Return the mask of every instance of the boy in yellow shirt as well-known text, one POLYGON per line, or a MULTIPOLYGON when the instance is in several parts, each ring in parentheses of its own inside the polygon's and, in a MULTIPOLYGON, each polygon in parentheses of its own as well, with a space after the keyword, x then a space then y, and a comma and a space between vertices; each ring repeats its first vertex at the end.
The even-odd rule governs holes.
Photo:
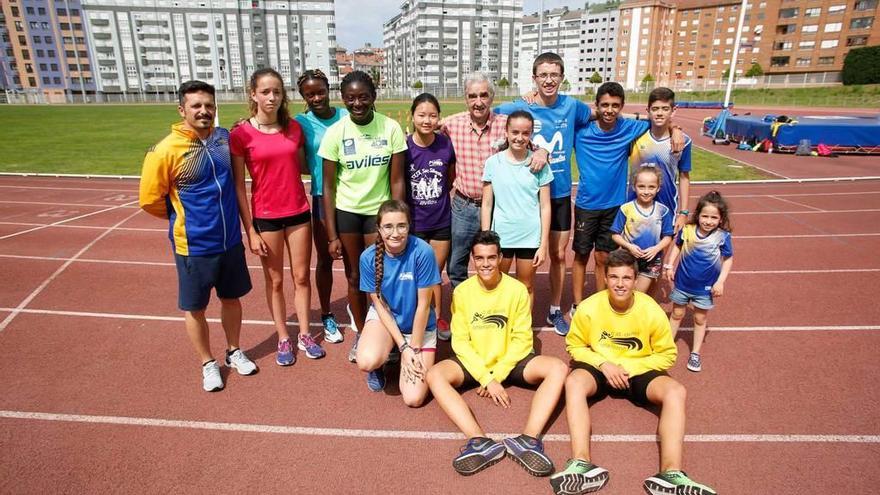
POLYGON ((565 469, 549 478, 556 495, 577 495, 599 491, 609 479, 608 471, 590 462, 590 416, 587 399, 595 395, 609 394, 624 397, 639 406, 651 404, 662 406, 658 430, 660 442, 660 472, 644 480, 644 489, 650 494, 716 495, 713 489, 693 481, 681 470, 685 422, 686 388, 665 373, 674 365, 677 353, 666 314, 650 296, 634 290, 637 277, 636 258, 622 249, 608 254, 605 274, 606 290, 598 292, 578 305, 566 342, 573 370, 566 380, 566 415, 570 430, 572 456, 565 469))
POLYGON ((538 439, 561 395, 568 369, 560 359, 548 356, 538 356, 534 354, 529 293, 522 283, 500 271, 499 266, 501 258, 500 237, 493 231, 481 231, 476 234, 471 245, 471 255, 478 273, 457 286, 453 294, 451 327, 454 356, 435 365, 428 371, 427 380, 432 393, 443 410, 469 440, 452 464, 457 473, 467 476, 474 474, 498 462, 508 454, 533 476, 547 476, 553 472, 553 463, 543 452, 543 442, 538 439), (529 416, 522 435, 497 442, 487 437, 456 388, 478 386, 478 396, 492 400, 496 406, 508 408, 511 402, 504 385, 512 385, 524 387, 538 387, 532 400, 529 416))

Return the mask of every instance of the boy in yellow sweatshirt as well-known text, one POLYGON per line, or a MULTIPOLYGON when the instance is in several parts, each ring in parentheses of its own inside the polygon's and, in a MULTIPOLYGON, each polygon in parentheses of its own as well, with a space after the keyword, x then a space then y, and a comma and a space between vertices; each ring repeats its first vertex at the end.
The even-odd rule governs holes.
POLYGON ((674 365, 677 353, 666 314, 650 296, 634 290, 638 272, 635 258, 623 249, 608 254, 605 274, 606 290, 598 292, 579 304, 566 339, 567 349, 572 358, 572 371, 566 380, 566 414, 570 432, 572 455, 564 470, 553 475, 550 480, 555 494, 577 495, 599 491, 609 479, 608 471, 590 462, 590 415, 587 400, 591 396, 607 394, 624 397, 639 406, 651 404, 660 405, 661 411, 658 431, 660 442, 660 472, 644 480, 644 488, 648 494, 677 494, 716 495, 714 490, 689 479, 681 469, 685 422, 686 388, 665 373, 674 365))
POLYGON ((538 356, 534 354, 529 293, 522 283, 500 271, 501 250, 499 236, 493 231, 481 231, 476 234, 471 245, 471 255, 478 273, 458 285, 453 294, 451 330, 454 356, 435 365, 428 371, 427 380, 432 393, 444 412, 468 438, 467 444, 453 462, 454 469, 461 475, 472 475, 509 455, 533 476, 546 476, 553 472, 553 462, 544 454, 542 441, 538 439, 561 395, 568 369, 560 359, 548 356, 538 356), (463 387, 478 386, 477 395, 491 399, 495 405, 506 408, 511 405, 504 386, 537 387, 523 434, 497 442, 487 437, 457 389, 463 387))

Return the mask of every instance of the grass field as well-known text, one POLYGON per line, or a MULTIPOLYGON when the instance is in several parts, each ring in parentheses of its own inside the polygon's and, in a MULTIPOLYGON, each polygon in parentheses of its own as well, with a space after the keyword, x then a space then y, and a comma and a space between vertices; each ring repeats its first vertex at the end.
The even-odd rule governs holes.
MULTIPOLYGON (((175 105, 106 105, 20 106, 8 105, 0 106, 0 122, 3 122, 6 135, 0 142, 0 172, 62 173, 71 174, 138 175, 145 150, 168 133, 170 124, 178 119, 175 105)), ((691 180, 736 180, 765 178, 760 171, 740 164, 720 155, 695 148, 693 156, 694 169, 691 180)), ((409 104, 404 102, 380 102, 377 109, 406 125, 409 112, 409 104)), ((226 104, 220 106, 221 125, 228 126, 237 119, 246 115, 246 106, 242 104, 226 104)), ((441 102, 444 114, 452 114, 466 109, 462 101, 441 102)), ((292 111, 301 111, 302 102, 292 104, 292 111)))
MULTIPOLYGON (((815 107, 858 108, 875 111, 880 105, 880 85, 854 85, 852 86, 832 86, 828 87, 771 89, 733 89, 731 95, 731 100, 735 106, 776 106, 810 108, 815 107)), ((677 91, 676 98, 680 101, 724 101, 724 90, 691 92, 677 91)), ((627 102, 647 102, 647 93, 627 92, 627 102)))

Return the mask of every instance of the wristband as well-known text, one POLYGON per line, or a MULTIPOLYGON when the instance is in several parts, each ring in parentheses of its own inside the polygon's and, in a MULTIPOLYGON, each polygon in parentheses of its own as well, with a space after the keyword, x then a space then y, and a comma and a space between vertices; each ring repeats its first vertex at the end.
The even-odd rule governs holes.
POLYGON ((690 212, 687 209, 683 209, 678 212, 678 214, 688 216, 690 212))
POLYGON ((399 345, 399 350, 401 354, 408 348, 414 351, 414 349, 406 342, 404 342, 400 347, 399 345))

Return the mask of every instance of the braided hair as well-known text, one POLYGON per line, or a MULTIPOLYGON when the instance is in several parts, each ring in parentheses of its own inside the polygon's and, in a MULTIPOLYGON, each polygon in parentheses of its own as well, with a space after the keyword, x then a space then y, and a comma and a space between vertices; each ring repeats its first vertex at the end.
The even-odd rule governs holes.
MULTIPOLYGON (((275 70, 269 67, 265 67, 257 70, 252 73, 248 84, 249 93, 253 94, 256 92, 258 80, 265 76, 270 76, 276 78, 281 84, 281 102, 278 107, 277 114, 277 121, 282 129, 286 129, 291 119, 288 107, 289 100, 283 82, 282 76, 275 70)), ((257 104, 252 98, 248 98, 248 104, 249 110, 252 117, 256 115, 258 110, 257 104)))
POLYGON ((374 264, 376 296, 382 301, 381 286, 384 274, 384 264, 385 244, 382 236, 381 227, 381 222, 382 218, 386 213, 401 212, 405 214, 407 222, 411 222, 411 217, 410 210, 406 203, 402 201, 392 199, 382 203, 376 216, 376 222, 379 233, 376 238, 375 245, 375 257, 374 264))
POLYGON ((318 68, 304 71, 297 80, 297 87, 301 94, 302 90, 302 86, 306 81, 311 80, 322 80, 329 89, 329 80, 325 73, 318 68))

